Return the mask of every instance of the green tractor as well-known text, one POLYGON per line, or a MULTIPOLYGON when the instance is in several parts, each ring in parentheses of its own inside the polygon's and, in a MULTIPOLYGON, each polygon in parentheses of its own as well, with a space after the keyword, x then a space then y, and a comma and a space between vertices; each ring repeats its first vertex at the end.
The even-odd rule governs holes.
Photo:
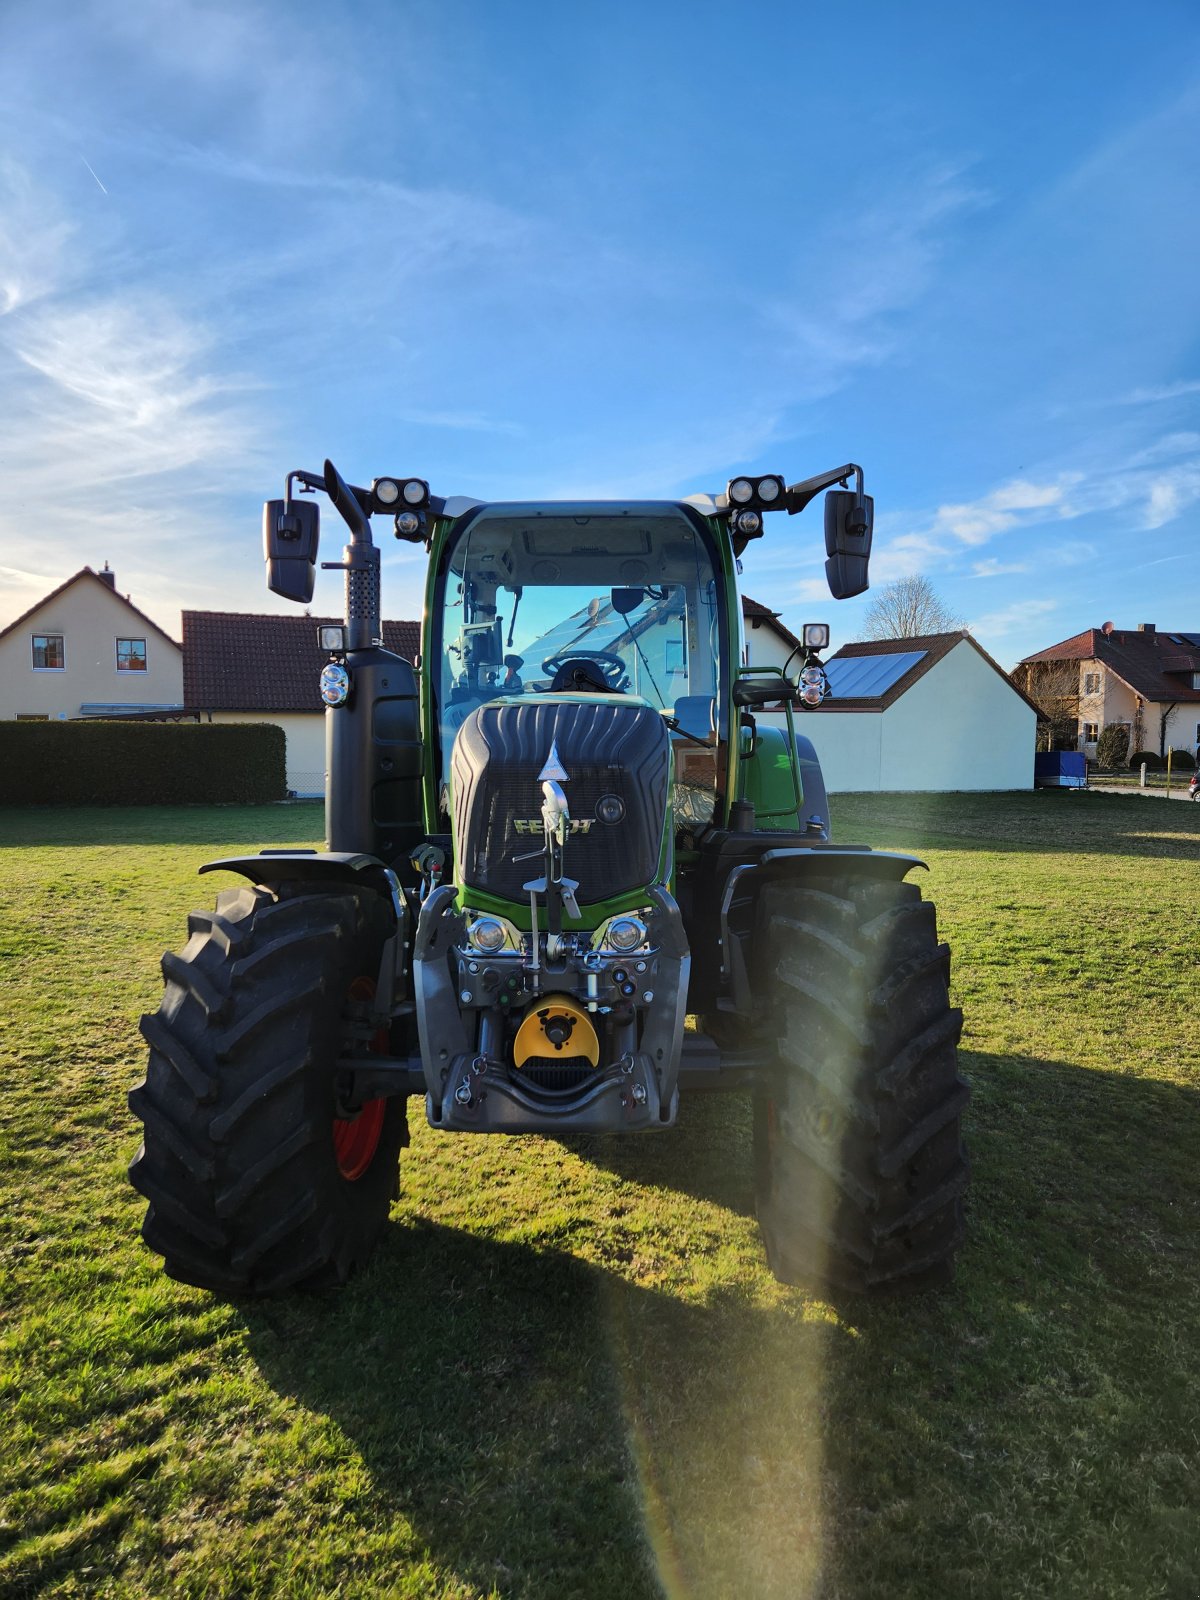
POLYGON ((163 1003, 140 1024, 150 1050, 146 1077, 129 1098, 145 1134, 130 1177, 148 1203, 143 1236, 175 1278, 226 1294, 262 1294, 341 1283, 371 1255, 395 1198, 409 1096, 423 1095, 429 1125, 446 1133, 635 1134, 671 1129, 685 1093, 728 1088, 752 1093, 756 1206, 770 1266, 779 1279, 854 1293, 945 1282, 962 1238, 967 1167, 959 1127, 968 1092, 956 1069, 961 1013, 948 1004, 949 949, 938 942, 934 909, 906 879, 916 858, 832 842, 822 769, 793 716, 825 698, 827 626, 807 626, 793 672, 744 666, 738 557, 772 512, 797 513, 824 489, 828 584, 835 599, 865 591, 874 507, 855 464, 789 486, 780 475, 734 478, 723 494, 671 502, 487 503, 434 497, 423 479, 382 478, 354 488, 326 461, 324 473, 293 472, 263 516, 269 588, 301 604, 312 600, 320 510, 303 492, 323 490, 348 526, 345 623, 320 628, 327 743, 326 850, 273 850, 201 866, 248 880, 190 918, 186 948, 163 957, 163 1003), (396 535, 430 552, 421 654, 415 664, 381 648, 379 556, 371 516, 392 516, 396 535))

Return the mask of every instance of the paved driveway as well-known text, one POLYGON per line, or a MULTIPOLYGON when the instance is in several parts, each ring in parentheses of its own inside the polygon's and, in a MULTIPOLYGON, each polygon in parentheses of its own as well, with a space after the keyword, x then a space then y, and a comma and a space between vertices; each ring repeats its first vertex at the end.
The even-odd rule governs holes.
POLYGON ((1178 800, 1188 801, 1189 797, 1186 781, 1177 786, 1173 783, 1169 792, 1164 788, 1141 788, 1135 785, 1108 785, 1101 783, 1090 783, 1088 787, 1093 791, 1098 792, 1178 800))

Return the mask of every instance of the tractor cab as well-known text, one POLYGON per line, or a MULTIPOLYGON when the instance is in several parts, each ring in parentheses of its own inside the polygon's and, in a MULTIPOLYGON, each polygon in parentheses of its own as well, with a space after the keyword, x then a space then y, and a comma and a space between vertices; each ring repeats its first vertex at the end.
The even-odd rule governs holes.
POLYGON ((448 811, 452 753, 459 730, 478 708, 492 701, 606 697, 648 707, 665 721, 677 746, 677 776, 686 784, 688 808, 712 820, 717 796, 718 749, 729 735, 722 691, 738 646, 719 546, 705 520, 690 506, 667 503, 531 505, 478 506, 449 524, 431 567, 427 606, 430 722, 436 731, 439 810, 448 811))

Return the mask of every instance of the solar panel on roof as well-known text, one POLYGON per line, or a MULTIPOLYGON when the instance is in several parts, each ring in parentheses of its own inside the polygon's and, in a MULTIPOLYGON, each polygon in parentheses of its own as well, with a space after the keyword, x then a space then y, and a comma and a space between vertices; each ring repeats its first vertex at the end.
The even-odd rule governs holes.
POLYGON ((882 696, 912 668, 926 656, 926 650, 832 659, 824 665, 833 698, 852 698, 882 696))
POLYGON ((1195 648, 1200 648, 1200 633, 1185 633, 1177 636, 1180 640, 1195 648))

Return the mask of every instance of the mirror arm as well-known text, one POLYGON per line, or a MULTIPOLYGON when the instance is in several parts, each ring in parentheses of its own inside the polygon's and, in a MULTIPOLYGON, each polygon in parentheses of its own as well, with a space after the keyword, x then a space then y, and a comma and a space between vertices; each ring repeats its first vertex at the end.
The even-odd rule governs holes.
POLYGON ((861 504, 864 491, 864 480, 862 468, 854 463, 848 463, 836 469, 788 486, 785 492, 785 505, 790 516, 800 512, 823 490, 839 484, 844 488, 851 473, 855 475, 855 492, 861 504))
POLYGON ((301 484, 303 490, 311 491, 324 490, 325 486, 324 474, 312 473, 302 469, 295 469, 287 474, 285 482, 285 500, 289 508, 293 498, 293 483, 297 481, 301 484))

